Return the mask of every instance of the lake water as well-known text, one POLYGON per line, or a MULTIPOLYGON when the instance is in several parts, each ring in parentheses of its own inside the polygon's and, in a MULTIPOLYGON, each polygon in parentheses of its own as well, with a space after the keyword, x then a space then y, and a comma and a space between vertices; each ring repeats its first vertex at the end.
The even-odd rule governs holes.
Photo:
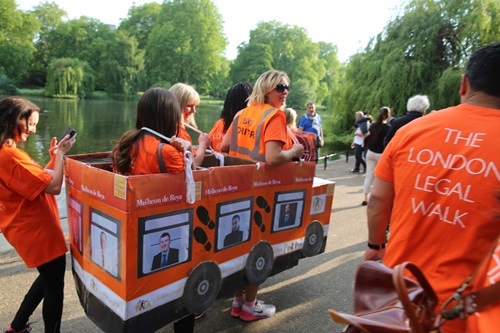
MULTIPOLYGON (((42 110, 36 134, 31 135, 24 149, 41 165, 45 165, 49 159, 48 151, 52 137, 59 137, 68 126, 73 127, 78 133, 76 142, 68 154, 80 154, 113 150, 113 142, 119 139, 124 132, 135 127, 137 101, 93 100, 76 100, 56 99, 30 96, 26 98, 39 105, 42 110)), ((200 104, 197 108, 196 119, 199 129, 208 133, 219 118, 222 104, 200 104)), ((197 143, 197 133, 190 132, 193 142, 197 143)))

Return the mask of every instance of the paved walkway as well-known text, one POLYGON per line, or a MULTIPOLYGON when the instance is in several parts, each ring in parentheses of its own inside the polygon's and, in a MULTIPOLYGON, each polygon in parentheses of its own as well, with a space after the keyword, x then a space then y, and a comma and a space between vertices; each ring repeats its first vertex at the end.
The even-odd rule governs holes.
MULTIPOLYGON (((355 269, 360 262, 365 249, 366 235, 366 208, 360 205, 363 199, 362 188, 364 175, 353 175, 348 171, 352 168, 353 160, 348 163, 343 159, 329 163, 325 171, 322 164, 318 165, 316 175, 336 182, 326 253, 317 256, 300 260, 297 266, 267 279, 261 286, 258 298, 276 305, 277 313, 269 319, 248 323, 229 317, 231 299, 218 299, 202 319, 196 321, 195 332, 211 333, 222 332, 262 332, 279 333, 340 332, 344 326, 334 324, 327 313, 328 307, 347 312, 352 311, 352 291, 355 269)), ((0 248, 0 332, 9 325, 22 298, 37 275, 36 270, 28 270, 15 252, 5 246, 0 248)), ((64 310, 62 328, 65 333, 102 333, 86 316, 78 300, 71 272, 70 256, 68 254, 64 310)), ((43 323, 40 306, 32 317, 34 331, 38 333, 43 332, 43 323)), ((173 332, 173 325, 168 325, 156 333, 173 332)), ((65 212, 61 221, 65 224, 65 212)))

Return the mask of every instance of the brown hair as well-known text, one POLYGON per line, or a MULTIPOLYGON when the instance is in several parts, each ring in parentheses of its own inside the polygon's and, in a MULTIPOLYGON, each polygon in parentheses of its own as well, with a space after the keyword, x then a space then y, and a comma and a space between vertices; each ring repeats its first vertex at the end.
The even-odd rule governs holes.
MULTIPOLYGON (((134 143, 139 143, 141 138, 145 135, 150 135, 149 133, 141 130, 142 127, 147 127, 167 137, 171 137, 178 134, 181 115, 180 107, 176 97, 172 92, 160 87, 148 89, 141 97, 137 106, 137 116, 135 129, 124 133, 116 145, 113 154, 113 159, 114 165, 118 172, 122 174, 126 174, 130 173, 130 165, 133 158, 137 153, 138 149, 135 149, 135 153, 130 151, 134 143)), ((165 139, 158 138, 161 142, 165 142, 165 139)))
POLYGON ((0 148, 10 139, 14 139, 16 135, 16 130, 18 135, 22 134, 22 128, 19 126, 19 122, 23 119, 26 123, 26 128, 28 128, 28 119, 33 112, 40 112, 40 108, 32 102, 24 98, 16 96, 12 96, 0 100, 0 148))

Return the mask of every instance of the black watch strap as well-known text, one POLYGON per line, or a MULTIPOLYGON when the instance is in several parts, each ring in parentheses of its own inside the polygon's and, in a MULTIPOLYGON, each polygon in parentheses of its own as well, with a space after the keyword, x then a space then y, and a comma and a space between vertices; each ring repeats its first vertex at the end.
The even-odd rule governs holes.
POLYGON ((380 245, 377 244, 373 244, 368 242, 367 244, 368 248, 376 250, 380 250, 385 248, 386 247, 386 243, 384 243, 380 245))

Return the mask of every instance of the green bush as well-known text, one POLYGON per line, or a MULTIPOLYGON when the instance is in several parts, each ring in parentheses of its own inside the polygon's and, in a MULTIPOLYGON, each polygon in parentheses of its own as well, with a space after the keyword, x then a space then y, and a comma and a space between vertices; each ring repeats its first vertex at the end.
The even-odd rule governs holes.
POLYGON ((0 74, 0 93, 8 95, 13 95, 17 94, 17 89, 12 80, 4 74, 0 74))
POLYGON ((43 97, 45 93, 45 91, 43 88, 35 89, 23 88, 19 88, 18 90, 17 88, 17 93, 22 96, 32 96, 43 97))

